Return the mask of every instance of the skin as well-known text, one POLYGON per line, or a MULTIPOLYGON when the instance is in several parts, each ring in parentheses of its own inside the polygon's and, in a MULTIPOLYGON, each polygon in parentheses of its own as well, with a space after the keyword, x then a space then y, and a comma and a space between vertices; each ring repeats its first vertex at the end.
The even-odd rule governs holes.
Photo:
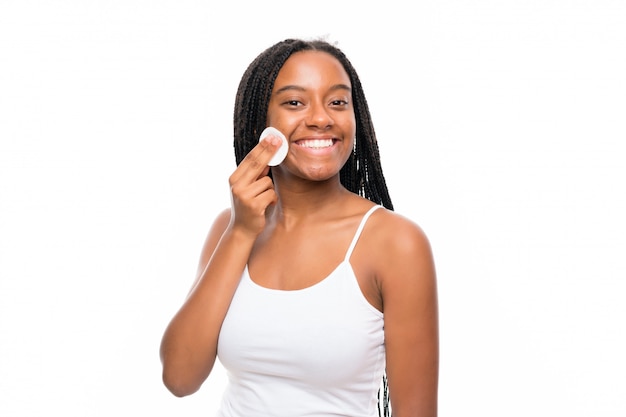
MULTIPOLYGON (((351 153, 356 128, 348 75, 336 59, 325 52, 306 51, 296 53, 287 60, 277 77, 268 109, 268 124, 282 131, 289 141, 289 153, 281 165, 272 168, 273 182, 267 175, 269 171, 267 164, 281 143, 273 137, 259 143, 246 157, 229 178, 232 206, 218 216, 207 236, 199 264, 198 273, 188 297, 165 331, 161 346, 164 384, 178 397, 196 392, 211 372, 216 358, 219 331, 245 266, 256 283, 267 288, 290 290, 306 288, 322 280, 341 262, 362 216, 374 204, 346 190, 340 183, 339 171, 351 153), (306 146, 314 139, 332 140, 332 146, 315 149, 306 146), (284 256, 285 252, 299 256, 284 256)), ((436 276, 431 250, 427 237, 418 225, 394 212, 378 209, 369 219, 350 260, 364 296, 372 306, 384 313, 387 373, 394 417, 432 417, 437 415, 438 357, 438 330, 436 276)))

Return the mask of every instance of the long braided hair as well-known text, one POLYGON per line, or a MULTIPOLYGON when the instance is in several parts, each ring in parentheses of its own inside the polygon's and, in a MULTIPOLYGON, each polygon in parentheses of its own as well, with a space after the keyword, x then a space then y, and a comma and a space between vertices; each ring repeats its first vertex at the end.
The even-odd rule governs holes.
POLYGON ((287 39, 270 47, 263 52, 249 65, 240 82, 236 98, 234 113, 234 145, 237 166, 257 143, 259 135, 267 125, 267 112, 273 86, 278 73, 288 58, 295 52, 313 50, 329 53, 340 62, 349 76, 352 86, 352 97, 356 121, 356 138, 353 152, 340 172, 341 183, 347 189, 393 211, 393 206, 388 191, 382 170, 376 137, 368 106, 358 75, 350 62, 342 51, 333 45, 321 40, 307 41, 296 39, 287 39))
MULTIPOLYGON (((280 70, 288 58, 296 52, 313 50, 325 52, 333 56, 340 62, 350 78, 356 123, 356 138, 352 153, 340 172, 341 183, 346 189, 388 209, 393 210, 392 204, 381 167, 378 145, 370 113, 360 80, 352 64, 339 48, 323 40, 306 41, 299 39, 286 39, 268 48, 255 58, 243 74, 237 92, 234 111, 234 143, 236 162, 238 166, 246 155, 257 145, 259 135, 267 125, 267 112, 274 83, 280 70)), ((378 409, 379 417, 391 417, 391 411, 386 374, 384 375, 378 395, 378 409)))

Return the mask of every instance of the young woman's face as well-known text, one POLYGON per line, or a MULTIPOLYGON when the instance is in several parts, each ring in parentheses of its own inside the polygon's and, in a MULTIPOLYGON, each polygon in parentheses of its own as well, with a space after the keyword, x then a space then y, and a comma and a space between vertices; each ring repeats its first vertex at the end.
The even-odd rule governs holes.
POLYGON ((356 131, 356 124, 349 77, 340 62, 328 53, 317 51, 302 51, 294 54, 286 61, 276 78, 268 108, 268 125, 277 128, 287 137, 289 144, 289 151, 286 159, 281 165, 272 169, 285 174, 289 173, 311 180, 324 180, 338 174, 352 152, 356 131))

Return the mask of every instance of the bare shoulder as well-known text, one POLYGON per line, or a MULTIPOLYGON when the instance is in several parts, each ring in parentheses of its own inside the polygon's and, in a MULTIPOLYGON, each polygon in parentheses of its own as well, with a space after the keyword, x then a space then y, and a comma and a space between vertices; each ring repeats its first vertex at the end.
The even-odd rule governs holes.
POLYGON ((435 268, 430 241, 422 227, 412 220, 393 211, 380 209, 373 213, 364 233, 367 237, 365 244, 373 274, 382 294, 383 298, 399 291, 398 296, 406 296, 408 293, 402 293, 403 289, 415 286, 431 286, 435 284, 435 268))
POLYGON ((371 217, 369 228, 370 244, 375 245, 377 251, 383 251, 386 256, 401 257, 419 254, 425 252, 429 255, 431 250, 429 240, 423 229, 414 221, 398 213, 385 209, 379 209, 371 217))

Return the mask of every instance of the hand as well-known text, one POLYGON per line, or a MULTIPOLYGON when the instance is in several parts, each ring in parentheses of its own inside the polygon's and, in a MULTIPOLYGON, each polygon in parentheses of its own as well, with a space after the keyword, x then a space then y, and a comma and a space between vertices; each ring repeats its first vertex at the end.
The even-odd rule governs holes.
POLYGON ((277 197, 272 180, 268 175, 270 169, 268 163, 281 145, 281 139, 270 135, 254 147, 229 178, 229 183, 231 191, 231 227, 239 229, 256 237, 265 228, 265 211, 269 205, 276 203, 277 197))

